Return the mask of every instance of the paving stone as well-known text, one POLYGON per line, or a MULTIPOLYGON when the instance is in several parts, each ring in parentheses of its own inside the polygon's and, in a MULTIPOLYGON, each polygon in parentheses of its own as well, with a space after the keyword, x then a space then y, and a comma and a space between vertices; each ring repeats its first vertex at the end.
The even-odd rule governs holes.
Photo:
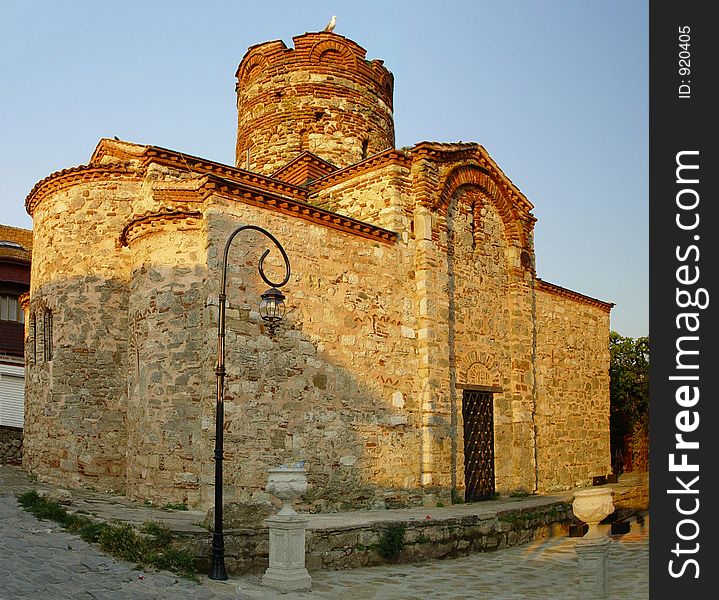
MULTIPOLYGON (((311 592, 279 594, 261 586, 261 575, 234 576, 227 582, 216 582, 205 579, 200 585, 169 573, 137 570, 132 564, 112 559, 74 535, 35 518, 16 503, 15 492, 22 482, 11 482, 4 467, 0 468, 0 600, 221 600, 231 598, 237 600, 456 600, 483 597, 499 600, 545 600, 552 598, 579 600, 577 563, 574 547, 579 538, 560 537, 466 557, 409 564, 387 565, 343 571, 312 571, 313 587, 311 592)), ((613 536, 609 552, 609 597, 613 600, 648 600, 648 558, 649 518, 645 517, 643 526, 633 522, 629 534, 613 536)))

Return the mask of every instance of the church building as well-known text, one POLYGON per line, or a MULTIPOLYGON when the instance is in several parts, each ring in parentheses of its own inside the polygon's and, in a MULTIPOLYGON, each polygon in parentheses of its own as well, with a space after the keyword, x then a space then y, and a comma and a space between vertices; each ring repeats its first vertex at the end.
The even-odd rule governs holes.
POLYGON ((252 502, 265 500, 268 468, 306 459, 309 486, 303 502, 314 511, 407 506, 485 498, 515 492, 541 493, 592 484, 592 477, 609 475, 609 317, 611 304, 539 279, 536 268, 533 206, 479 143, 422 142, 408 148, 395 149, 392 73, 356 43, 331 31, 294 36, 292 48, 277 40, 249 47, 236 72, 238 118, 235 165, 226 165, 160 147, 102 138, 86 164, 55 172, 36 184, 25 201, 33 222, 32 275, 26 322, 25 468, 44 482, 122 492, 133 498, 208 509, 213 503, 218 302, 225 242, 243 223, 267 229, 282 244, 291 264, 291 276, 284 288, 287 315, 272 335, 258 313, 259 297, 268 288, 258 274, 258 262, 266 248, 265 272, 275 280, 284 278, 284 261, 275 247, 256 232, 245 231, 235 239, 228 255, 224 464, 225 501, 252 502))

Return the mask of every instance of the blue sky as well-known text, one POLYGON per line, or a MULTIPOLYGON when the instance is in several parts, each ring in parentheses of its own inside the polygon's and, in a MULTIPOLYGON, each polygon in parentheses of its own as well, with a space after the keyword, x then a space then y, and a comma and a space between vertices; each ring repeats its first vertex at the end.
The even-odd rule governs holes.
POLYGON ((395 76, 395 119, 397 148, 426 140, 480 142, 534 205, 537 273, 542 279, 614 303, 610 327, 628 337, 648 335, 648 2, 639 0, 582 1, 578 0, 412 1, 246 1, 130 0, 120 2, 4 0, 0 32, 0 223, 27 228, 32 226, 23 201, 35 183, 52 172, 87 162, 100 137, 113 137, 165 147, 229 164, 233 164, 236 121, 234 72, 248 46, 277 38, 291 46, 292 36, 321 29, 333 14, 337 15, 336 32, 366 47, 368 59, 381 58, 395 76))

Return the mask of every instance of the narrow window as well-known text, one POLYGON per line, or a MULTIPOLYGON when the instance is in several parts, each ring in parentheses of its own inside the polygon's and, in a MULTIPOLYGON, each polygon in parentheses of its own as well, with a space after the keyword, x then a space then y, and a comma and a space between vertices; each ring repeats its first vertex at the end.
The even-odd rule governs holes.
POLYGON ((481 234, 480 228, 481 218, 481 205, 479 202, 475 202, 472 207, 470 214, 470 220, 472 235, 472 250, 476 252, 481 234))
POLYGON ((0 320, 6 321, 10 321, 10 302, 11 298, 8 296, 0 296, 0 320))
POLYGON ((19 303, 17 296, 11 295, 0 295, 0 320, 22 323, 24 322, 24 313, 19 303))
POLYGON ((44 313, 44 359, 47 363, 52 360, 53 352, 53 317, 50 309, 46 309, 44 313))
POLYGON ((35 312, 33 312, 31 317, 30 330, 32 349, 31 358, 33 363, 36 363, 37 359, 37 320, 35 312))
POLYGON ((361 153, 362 160, 366 159, 368 155, 368 146, 369 140, 365 138, 362 142, 361 153))

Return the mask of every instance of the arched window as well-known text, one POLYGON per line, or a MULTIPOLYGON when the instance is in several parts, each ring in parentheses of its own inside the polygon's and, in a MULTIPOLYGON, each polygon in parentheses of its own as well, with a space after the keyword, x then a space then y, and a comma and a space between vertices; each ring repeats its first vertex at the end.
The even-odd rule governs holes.
POLYGON ((363 141, 362 139, 361 150, 361 156, 362 160, 366 159, 368 156, 368 149, 369 141, 368 139, 364 139, 363 141))
POLYGON ((52 360, 53 352, 53 316, 50 309, 45 309, 43 319, 44 360, 48 362, 52 360))

